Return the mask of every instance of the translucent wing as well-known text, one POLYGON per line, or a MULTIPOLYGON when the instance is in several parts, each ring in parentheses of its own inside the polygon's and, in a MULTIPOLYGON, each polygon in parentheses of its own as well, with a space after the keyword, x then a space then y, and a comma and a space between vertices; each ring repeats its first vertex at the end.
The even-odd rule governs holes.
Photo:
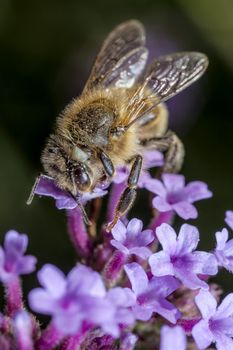
POLYGON ((204 54, 196 52, 181 52, 160 57, 152 63, 146 75, 142 84, 141 84, 133 95, 129 102, 128 111, 129 109, 128 118, 128 123, 127 128, 129 128, 133 123, 142 118, 153 108, 160 103, 167 100, 180 92, 200 78, 205 71, 208 65, 208 59, 204 54))
POLYGON ((134 20, 130 20, 119 25, 109 34, 102 47, 97 57, 88 80, 85 87, 85 91, 91 89, 99 85, 104 86, 113 85, 121 87, 131 87, 144 68, 147 60, 147 50, 144 46, 145 42, 145 33, 142 24, 138 21, 134 20))

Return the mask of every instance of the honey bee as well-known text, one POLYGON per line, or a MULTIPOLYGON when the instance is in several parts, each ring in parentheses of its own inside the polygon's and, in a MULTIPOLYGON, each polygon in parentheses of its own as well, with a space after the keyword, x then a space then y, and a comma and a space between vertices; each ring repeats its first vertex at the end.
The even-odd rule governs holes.
POLYGON ((96 185, 104 181, 110 182, 117 167, 125 165, 129 167, 128 185, 121 195, 113 220, 108 226, 108 231, 112 228, 120 217, 127 213, 135 200, 137 184, 142 166, 144 149, 156 149, 165 153, 165 163, 162 170, 168 172, 176 172, 180 170, 184 155, 184 148, 178 137, 172 132, 168 130, 168 114, 164 102, 184 89, 197 80, 207 68, 208 60, 204 54, 196 52, 183 52, 166 55, 158 58, 152 62, 145 71, 148 55, 148 51, 145 45, 145 33, 143 25, 138 20, 130 20, 119 25, 108 35, 97 57, 88 80, 81 95, 73 100, 58 117, 53 134, 49 137, 41 158, 45 172, 54 179, 58 187, 69 192, 77 201, 80 193, 92 191, 96 185))

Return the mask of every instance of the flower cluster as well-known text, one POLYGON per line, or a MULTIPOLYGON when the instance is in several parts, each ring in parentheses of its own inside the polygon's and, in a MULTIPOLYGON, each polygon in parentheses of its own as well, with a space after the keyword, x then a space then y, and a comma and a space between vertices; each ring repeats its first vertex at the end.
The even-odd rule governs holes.
MULTIPOLYGON (((172 220, 176 214, 184 220, 197 218, 199 211, 192 205, 196 201, 209 198, 212 194, 205 183, 198 181, 191 182, 186 185, 183 175, 163 174, 160 180, 153 178, 148 169, 163 165, 163 157, 158 151, 150 151, 145 156, 143 169, 138 185, 156 195, 152 200, 153 216, 151 223, 146 228, 140 219, 134 218, 130 220, 125 217, 117 222, 110 233, 106 232, 104 224, 96 235, 96 224, 88 228, 84 223, 81 210, 74 199, 67 193, 58 188, 54 180, 42 174, 35 185, 34 194, 53 197, 57 208, 66 210, 70 237, 78 256, 77 263, 66 276, 57 266, 49 264, 44 265, 37 274, 40 287, 31 290, 28 296, 29 309, 26 309, 22 293, 22 275, 35 272, 36 258, 25 254, 28 244, 28 237, 15 231, 10 231, 6 234, 4 243, 0 250, 0 280, 5 290, 5 310, 0 316, 0 349, 7 350, 15 349, 24 350, 50 350, 54 349, 67 350, 118 350, 149 349, 158 350, 184 350, 188 347, 201 350, 209 348, 211 344, 219 350, 233 349, 233 293, 228 295, 221 301, 218 287, 210 282, 209 278, 215 276, 222 267, 233 273, 233 239, 229 239, 227 227, 216 233, 216 247, 209 252, 198 250, 200 235, 196 226, 184 222, 177 233, 172 225, 172 220), (37 320, 41 314, 49 316, 50 320, 45 327, 37 320)), ((119 168, 110 187, 98 187, 92 192, 80 197, 81 205, 88 205, 88 201, 102 197, 111 192, 106 215, 106 222, 112 218, 115 206, 121 192, 125 187, 128 174, 128 168, 119 168)), ((226 211, 225 223, 233 230, 233 211, 226 211)))

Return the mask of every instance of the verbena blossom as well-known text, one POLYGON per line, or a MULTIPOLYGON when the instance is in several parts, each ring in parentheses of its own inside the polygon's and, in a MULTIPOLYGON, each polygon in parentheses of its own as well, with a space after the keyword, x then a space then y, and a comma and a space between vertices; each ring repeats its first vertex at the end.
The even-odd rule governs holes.
MULTIPOLYGON (((148 170, 148 169, 162 166, 164 163, 164 158, 162 153, 156 150, 146 150, 143 155, 143 165, 142 170, 139 177, 138 184, 138 188, 142 188, 146 187, 147 182, 152 179, 152 178, 148 170)), ((122 166, 124 167, 119 167, 116 169, 116 173, 112 180, 114 184, 115 183, 118 184, 126 182, 129 175, 129 168, 126 166, 122 166)))
POLYGON ((35 257, 30 255, 24 255, 28 245, 28 236, 24 234, 20 234, 16 231, 12 230, 7 232, 5 237, 4 244, 4 248, 0 247, 0 279, 3 283, 8 282, 19 276, 19 275, 28 274, 34 271, 36 262, 37 261, 35 257))
MULTIPOLYGON (((68 209, 68 220, 71 239, 82 262, 74 267, 67 276, 53 265, 46 265, 39 271, 38 276, 41 287, 32 290, 29 294, 29 303, 31 310, 52 317, 48 325, 44 330, 31 312, 26 312, 22 296, 21 275, 35 271, 36 258, 25 254, 28 243, 28 236, 12 231, 7 232, 3 248, 0 248, 0 280, 4 286, 5 305, 3 314, 0 314, 0 348, 4 350, 15 348, 19 350, 50 350, 54 349, 65 350, 81 349, 86 350, 104 349, 109 350, 133 350, 137 346, 143 349, 171 350, 175 348, 183 350, 194 340, 199 349, 204 349, 215 342, 218 350, 233 349, 233 293, 227 296, 217 308, 222 291, 217 285, 209 282, 208 277, 216 274, 220 265, 233 272, 233 239, 228 240, 228 231, 224 229, 216 233, 217 245, 213 253, 196 250, 199 240, 199 233, 196 227, 186 224, 182 225, 178 235, 168 223, 175 213, 184 218, 196 217, 197 212, 192 203, 199 199, 208 198, 212 194, 203 182, 192 182, 185 186, 182 175, 165 174, 162 178, 163 182, 153 179, 147 169, 156 164, 156 152, 145 154, 144 169, 139 180, 139 187, 147 187, 159 195, 153 201, 160 212, 157 224, 150 227, 157 227, 156 232, 148 228, 144 229, 142 221, 134 218, 129 221, 126 217, 117 223, 110 234, 104 230, 96 230, 97 216, 91 212, 94 226, 86 226, 76 202, 68 193, 58 188, 54 180, 42 174, 34 190, 35 194, 54 197, 58 209, 68 209), (175 327, 162 326, 168 322, 175 327), (189 337, 186 340, 185 331, 189 337), (154 243, 155 235, 158 240, 154 243)), ((116 191, 111 191, 109 213, 114 216, 114 209, 127 180, 129 169, 118 169, 118 175, 114 178, 116 191)), ((93 192, 81 195, 79 199, 82 204, 94 198, 103 196, 107 193, 105 185, 95 188, 93 192)), ((231 227, 232 212, 227 211, 225 221, 231 227)))
POLYGON ((205 349, 209 347, 211 343, 216 343, 217 350, 229 350, 233 349, 233 339, 232 341, 233 333, 233 293, 226 296, 218 307, 215 298, 207 291, 201 290, 195 299, 197 305, 202 315, 202 319, 193 327, 192 334, 197 345, 199 349, 205 349))
POLYGON ((229 210, 230 211, 226 211, 226 214, 225 221, 229 227, 233 230, 233 211, 229 210))
POLYGON ((187 343, 186 336, 184 331, 181 326, 170 327, 166 325, 162 327, 160 335, 161 336, 160 345, 160 350, 175 350, 173 349, 180 350, 186 350, 187 343))
MULTIPOLYGON (((54 180, 50 177, 45 175, 40 175, 38 181, 34 190, 34 194, 36 194, 42 196, 47 196, 51 197, 55 199, 56 207, 59 209, 73 209, 77 207, 77 203, 68 192, 65 191, 60 189, 56 184, 54 180)), ((101 187, 97 187, 92 191, 94 192, 86 192, 80 195, 80 202, 83 204, 95 198, 101 197, 107 194, 107 191, 101 188, 101 187)))
MULTIPOLYGON (((107 296, 105 287, 99 274, 91 269, 83 265, 79 265, 71 270, 67 277, 57 268, 52 265, 46 265, 38 272, 38 279, 43 288, 38 288, 31 291, 29 295, 29 302, 32 309, 40 313, 52 316, 53 323, 62 334, 66 335, 78 332, 81 328, 84 321, 102 326, 104 330, 117 337, 119 331, 116 317, 117 313, 115 304, 111 302, 107 296)), ((124 307, 122 300, 123 291, 118 291, 114 293, 116 298, 120 296, 122 308, 124 307)), ((124 300, 128 307, 128 300, 127 296, 124 300)))
POLYGON ((158 240, 164 249, 150 256, 149 262, 153 276, 165 276, 169 275, 174 276, 180 280, 187 287, 191 289, 201 288, 208 289, 208 284, 199 278, 197 274, 210 275, 215 275, 217 272, 217 262, 214 255, 203 251, 195 251, 199 241, 199 233, 196 227, 186 224, 182 225, 178 237, 177 236, 173 228, 169 225, 164 223, 164 224, 157 228, 156 233, 158 240))
MULTIPOLYGON (((101 323, 102 328, 106 333, 110 334, 115 337, 120 337, 120 332, 119 325, 131 325, 135 322, 135 318, 130 308, 132 306, 135 304, 135 299, 134 295, 129 288, 116 287, 109 290, 106 296, 106 299, 109 303, 113 309, 113 317, 109 318, 104 322, 101 323)), ((105 312, 108 312, 108 309, 106 308, 105 312)), ((98 322, 98 315, 97 320, 98 322)))
POLYGON ((172 323, 176 323, 177 319, 181 316, 179 312, 166 298, 179 287, 179 283, 174 278, 169 276, 161 277, 153 277, 149 279, 145 271, 139 264, 136 263, 126 264, 124 268, 132 286, 132 290, 136 298, 136 302, 132 309, 137 320, 148 321, 151 317, 153 313, 157 313, 172 323))
POLYGON ((17 349, 20 350, 32 350, 33 348, 32 335, 33 330, 32 323, 31 315, 25 311, 21 311, 16 314, 13 325, 15 332, 17 345, 17 349))
POLYGON ((114 239, 110 241, 111 245, 126 255, 131 255, 133 254, 138 256, 143 259, 148 258, 151 254, 151 250, 147 246, 154 240, 154 236, 153 231, 149 229, 142 231, 143 227, 142 221, 134 218, 125 226, 120 219, 113 228, 111 232, 114 238, 114 239))
POLYGON ((185 180, 184 176, 175 174, 162 174, 162 181, 156 180, 158 179, 153 179, 147 182, 146 188, 157 195, 152 202, 154 208, 161 212, 173 211, 182 218, 186 220, 191 219, 197 218, 198 214, 196 209, 192 203, 202 199, 210 198, 212 196, 212 192, 209 191, 207 185, 203 182, 199 181, 195 181, 191 182, 185 186, 185 180))
POLYGON ((121 339, 121 350, 131 350, 135 349, 135 346, 137 342, 138 338, 135 334, 129 332, 125 334, 124 334, 121 339))
POLYGON ((232 272, 233 272, 233 239, 228 240, 229 234, 226 228, 225 227, 222 231, 218 231, 216 234, 216 238, 217 244, 216 248, 214 252, 219 265, 220 266, 224 267, 228 270, 232 272))

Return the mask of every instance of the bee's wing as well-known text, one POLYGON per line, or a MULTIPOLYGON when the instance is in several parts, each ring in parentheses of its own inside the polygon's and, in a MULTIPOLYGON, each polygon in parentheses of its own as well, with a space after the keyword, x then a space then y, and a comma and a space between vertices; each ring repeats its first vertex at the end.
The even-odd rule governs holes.
POLYGON ((180 92, 200 78, 205 71, 208 65, 208 59, 204 54, 196 52, 181 52, 160 57, 152 63, 142 83, 136 91, 129 102, 128 111, 129 109, 128 120, 128 124, 126 128, 128 128, 134 123, 143 117, 158 104, 167 100, 180 92))
POLYGON ((89 90, 99 85, 106 87, 112 85, 118 87, 131 87, 144 68, 147 60, 147 49, 144 48, 145 40, 145 35, 144 28, 140 22, 136 20, 130 20, 119 25, 110 33, 104 42, 102 47, 97 57, 88 80, 85 87, 85 90, 89 90))

